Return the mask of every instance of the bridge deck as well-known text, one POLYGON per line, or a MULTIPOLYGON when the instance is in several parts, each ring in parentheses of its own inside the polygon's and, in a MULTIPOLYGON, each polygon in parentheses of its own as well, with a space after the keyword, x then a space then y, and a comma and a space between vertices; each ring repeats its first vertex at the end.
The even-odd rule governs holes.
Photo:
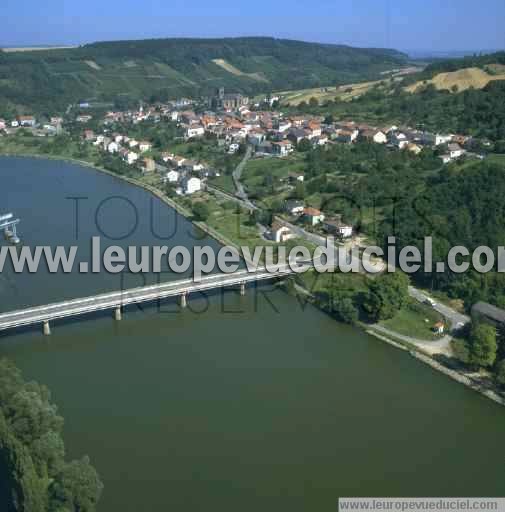
POLYGON ((43 323, 58 319, 82 315, 88 313, 121 307, 128 305, 154 301, 160 299, 182 295, 186 293, 190 293, 238 285, 244 283, 278 278, 291 274, 292 270, 288 265, 275 272, 268 272, 264 269, 260 269, 256 272, 250 273, 245 270, 228 274, 220 274, 205 276, 198 282, 188 279, 152 285, 125 290, 100 294, 93 296, 28 308, 0 314, 0 330, 43 323))

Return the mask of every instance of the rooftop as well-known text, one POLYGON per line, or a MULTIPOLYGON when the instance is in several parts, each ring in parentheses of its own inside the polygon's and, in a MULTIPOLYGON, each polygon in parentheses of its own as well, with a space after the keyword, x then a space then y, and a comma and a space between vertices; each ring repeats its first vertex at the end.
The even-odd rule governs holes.
POLYGON ((505 323, 505 310, 496 307, 490 304, 483 302, 477 302, 472 308, 472 313, 476 313, 484 316, 498 323, 505 323))

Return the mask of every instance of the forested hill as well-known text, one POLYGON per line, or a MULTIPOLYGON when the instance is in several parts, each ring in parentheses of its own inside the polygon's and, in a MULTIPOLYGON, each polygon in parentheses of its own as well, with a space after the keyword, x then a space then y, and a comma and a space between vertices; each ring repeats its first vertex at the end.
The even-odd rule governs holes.
POLYGON ((9 110, 44 112, 62 111, 69 104, 79 100, 116 101, 120 98, 125 102, 146 99, 162 100, 182 96, 205 95, 221 86, 231 91, 250 94, 285 89, 295 89, 340 84, 381 77, 379 73, 399 67, 406 62, 407 56, 394 50, 380 49, 361 49, 344 46, 312 43, 261 37, 217 39, 164 39, 92 43, 76 48, 29 52, 0 52, 0 116, 9 110))

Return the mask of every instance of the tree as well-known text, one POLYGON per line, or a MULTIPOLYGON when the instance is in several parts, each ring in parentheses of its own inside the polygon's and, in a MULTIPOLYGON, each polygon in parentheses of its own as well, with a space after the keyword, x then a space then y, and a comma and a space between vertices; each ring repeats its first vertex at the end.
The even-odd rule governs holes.
POLYGON ((470 361, 470 352, 467 340, 463 339, 454 339, 452 342, 452 348, 454 355, 457 359, 463 363, 468 364, 470 361))
POLYGON ((408 304, 409 300, 408 288, 409 284, 409 278, 403 272, 397 271, 393 273, 389 273, 376 277, 369 285, 369 289, 368 296, 364 304, 365 309, 373 320, 378 321, 392 318, 395 314, 408 304))
POLYGON ((496 371, 496 379, 498 383, 502 386, 505 386, 505 359, 498 363, 496 371))
POLYGON ((303 182, 297 182, 295 190, 293 196, 296 199, 303 200, 305 197, 305 186, 303 182))
POLYGON ((353 301, 350 297, 346 297, 342 298, 337 298, 333 303, 333 309, 338 315, 343 322, 351 324, 355 324, 358 320, 358 311, 353 301))
POLYGON ((52 500, 50 510, 56 512, 62 510, 60 505, 63 505, 64 509, 79 512, 94 512, 104 486, 100 480, 96 471, 91 465, 88 457, 84 457, 80 460, 66 464, 58 478, 54 481, 50 487, 50 491, 52 500))
POLYGON ((312 108, 317 108, 319 106, 319 102, 316 97, 311 97, 309 101, 309 106, 312 108))
POLYGON ((199 201, 194 204, 192 208, 194 216, 197 221, 201 221, 203 222, 207 220, 210 214, 210 210, 207 204, 203 202, 199 201))
POLYGON ((310 141, 309 140, 304 138, 297 144, 297 150, 301 152, 306 152, 311 150, 312 149, 312 145, 310 141))
POLYGON ((493 365, 496 359, 497 349, 496 330, 493 326, 483 323, 473 324, 470 335, 469 360, 472 365, 483 367, 489 367, 493 365))
POLYGON ((17 368, 4 358, 0 362, 0 510, 8 512, 14 512, 24 510, 32 512, 94 512, 103 486, 95 470, 90 464, 88 458, 66 464, 64 458, 64 447, 61 435, 63 420, 57 413, 56 406, 50 402, 50 394, 47 388, 35 382, 25 382, 17 368))

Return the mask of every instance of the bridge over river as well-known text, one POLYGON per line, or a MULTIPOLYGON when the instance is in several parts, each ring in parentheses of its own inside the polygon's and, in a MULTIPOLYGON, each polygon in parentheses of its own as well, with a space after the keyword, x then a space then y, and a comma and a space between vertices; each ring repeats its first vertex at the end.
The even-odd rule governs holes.
POLYGON ((276 272, 268 272, 264 266, 253 272, 242 270, 229 274, 217 274, 206 276, 197 282, 192 279, 180 280, 124 290, 99 294, 88 297, 75 299, 8 312, 0 314, 0 331, 38 324, 42 325, 44 334, 50 335, 50 322, 55 320, 78 316, 90 313, 107 310, 114 310, 115 320, 121 320, 123 306, 150 302, 171 297, 180 297, 181 308, 186 306, 188 294, 222 288, 239 286, 242 295, 244 294, 247 283, 258 282, 286 277, 294 272, 288 264, 280 266, 276 272))

